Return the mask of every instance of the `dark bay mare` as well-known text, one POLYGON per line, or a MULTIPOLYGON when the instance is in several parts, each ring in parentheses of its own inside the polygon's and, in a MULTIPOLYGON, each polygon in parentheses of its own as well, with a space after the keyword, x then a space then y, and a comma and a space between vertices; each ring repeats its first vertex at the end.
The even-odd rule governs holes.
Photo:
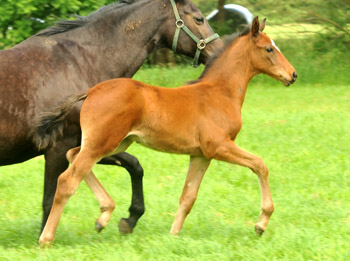
MULTIPOLYGON (((40 32, 12 48, 0 52, 0 165, 14 164, 25 161, 39 155, 45 154, 45 176, 42 229, 45 224, 51 208, 57 184, 57 178, 68 166, 66 151, 80 144, 81 136, 79 117, 80 105, 73 108, 64 122, 63 136, 53 145, 45 140, 38 149, 32 138, 38 134, 33 127, 33 119, 54 104, 62 103, 68 96, 85 91, 102 81, 119 77, 132 77, 150 53, 161 47, 172 48, 174 44, 177 52, 192 57, 199 53, 199 62, 205 63, 215 50, 223 48, 221 40, 212 37, 213 31, 197 7, 189 0, 122 0, 122 1, 103 7, 88 16, 69 21, 59 21, 57 25, 40 32), (195 42, 193 35, 204 41, 204 45, 212 41, 206 47, 195 42), (175 16, 180 16, 182 22, 175 22, 175 16), (191 31, 192 35, 185 34, 184 27, 191 31), (174 35, 177 35, 175 44, 174 35)), ((144 204, 142 186, 143 169, 136 158, 124 152, 99 159, 100 164, 116 165, 124 167, 130 173, 132 185, 132 202, 130 208, 130 217, 124 220, 125 227, 121 227, 122 232, 130 232, 144 211, 144 204)), ((86 181, 97 197, 101 208, 101 216, 107 215, 114 209, 114 203, 92 174, 86 181)), ((105 225, 97 222, 97 229, 101 230, 105 225)))
MULTIPOLYGON (((164 152, 186 154, 190 156, 190 163, 177 214, 170 232, 174 234, 179 233, 186 217, 195 202, 201 181, 212 159, 220 160, 250 168, 259 178, 262 202, 260 219, 254 227, 259 236, 266 230, 270 217, 274 210, 268 182, 268 170, 262 159, 239 148, 234 141, 242 126, 241 111, 249 81, 257 74, 264 73, 282 82, 288 86, 296 80, 297 75, 295 70, 268 36, 262 32, 265 26, 265 20, 260 24, 257 17, 253 20, 252 28, 231 39, 230 43, 200 79, 196 83, 172 89, 153 86, 130 79, 115 79, 100 83, 86 93, 74 96, 59 108, 42 118, 43 125, 38 125, 39 129, 49 127, 48 121, 67 114, 77 101, 84 100, 81 110, 80 119, 82 134, 81 147, 72 148, 67 154, 67 158, 72 163, 68 169, 60 175, 52 209, 46 225, 38 241, 42 245, 53 242, 59 220, 65 205, 84 178, 90 176, 92 167, 104 157, 125 151, 134 141, 147 147, 164 152)), ((58 128, 58 123, 53 123, 58 128)), ((47 139, 43 136, 38 138, 47 139)))

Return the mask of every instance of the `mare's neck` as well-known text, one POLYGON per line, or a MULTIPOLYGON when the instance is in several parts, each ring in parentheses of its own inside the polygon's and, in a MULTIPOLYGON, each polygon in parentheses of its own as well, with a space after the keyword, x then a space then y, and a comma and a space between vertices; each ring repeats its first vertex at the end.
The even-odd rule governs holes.
POLYGON ((160 34, 160 28, 169 15, 170 10, 161 10, 163 6, 160 1, 142 1, 118 9, 105 11, 103 14, 96 14, 96 18, 92 17, 90 21, 84 27, 73 30, 68 34, 56 36, 74 41, 88 53, 85 58, 88 60, 95 76, 98 77, 97 82, 109 79, 121 77, 132 77, 141 66, 150 53, 162 46, 160 34))
POLYGON ((242 106, 244 101, 249 82, 256 74, 256 72, 251 64, 249 52, 247 46, 247 36, 242 36, 234 42, 219 56, 203 78, 202 81, 207 81, 215 89, 214 93, 219 94, 223 94, 238 103, 242 106))

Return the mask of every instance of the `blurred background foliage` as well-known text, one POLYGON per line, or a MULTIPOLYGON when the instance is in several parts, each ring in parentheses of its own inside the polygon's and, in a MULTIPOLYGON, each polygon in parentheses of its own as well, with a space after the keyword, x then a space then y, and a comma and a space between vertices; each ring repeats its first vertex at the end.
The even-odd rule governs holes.
MULTIPOLYGON (((258 1, 254 0, 242 0, 238 1, 224 0, 192 0, 205 15, 225 4, 234 3, 246 7, 254 16, 267 17, 267 23, 266 32, 273 35, 275 40, 286 56, 302 74, 307 75, 305 81, 314 80, 319 81, 323 79, 341 81, 347 81, 347 73, 349 69, 350 45, 350 1, 346 0, 325 1, 311 0, 277 1, 273 0, 258 1)), ((56 20, 71 18, 76 14, 84 16, 104 5, 114 2, 113 0, 57 0, 53 1, 43 0, 1 0, 0 9, 0 49, 7 49, 22 41, 40 30, 52 25, 56 20)), ((221 35, 232 33, 227 25, 229 21, 225 24, 212 23, 212 27, 221 35)), ((183 59, 174 59, 178 61, 183 59)))

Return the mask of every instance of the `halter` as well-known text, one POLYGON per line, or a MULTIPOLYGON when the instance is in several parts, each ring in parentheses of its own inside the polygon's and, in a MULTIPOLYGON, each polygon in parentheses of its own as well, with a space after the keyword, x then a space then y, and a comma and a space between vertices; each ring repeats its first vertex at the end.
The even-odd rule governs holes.
POLYGON ((185 22, 181 19, 174 0, 170 0, 174 13, 176 20, 175 24, 176 26, 176 30, 174 36, 172 47, 173 52, 176 53, 176 50, 180 32, 181 29, 191 37, 197 45, 197 49, 194 58, 193 63, 193 67, 198 67, 198 61, 201 51, 205 48, 207 44, 219 38, 219 35, 215 33, 215 34, 205 39, 198 39, 184 23, 185 22))

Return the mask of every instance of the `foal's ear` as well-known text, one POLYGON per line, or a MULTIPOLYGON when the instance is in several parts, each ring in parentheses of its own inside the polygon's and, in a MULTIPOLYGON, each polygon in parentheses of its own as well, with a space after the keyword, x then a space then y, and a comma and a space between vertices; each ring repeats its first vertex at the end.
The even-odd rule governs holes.
POLYGON ((262 32, 264 30, 266 22, 266 18, 264 18, 260 25, 260 31, 262 32))
POLYGON ((251 31, 253 37, 259 36, 258 35, 260 30, 259 19, 258 21, 258 16, 257 16, 253 19, 251 31))

